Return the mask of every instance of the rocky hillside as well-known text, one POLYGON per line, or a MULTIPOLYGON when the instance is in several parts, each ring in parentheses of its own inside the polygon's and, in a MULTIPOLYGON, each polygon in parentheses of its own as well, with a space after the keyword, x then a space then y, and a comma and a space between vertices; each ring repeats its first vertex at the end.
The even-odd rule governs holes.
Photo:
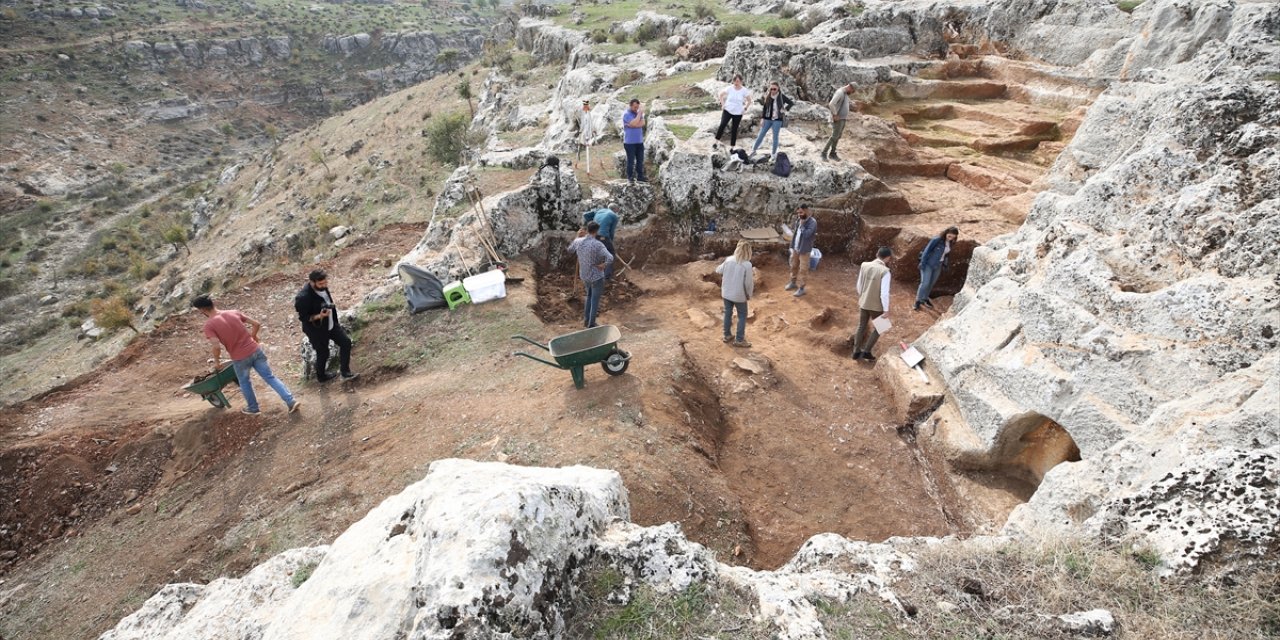
MULTIPOLYGON (((610 22, 601 6, 508 24, 514 43, 552 66, 546 77, 493 71, 484 81, 471 131, 477 143, 438 193, 426 235, 407 259, 450 277, 484 261, 478 229, 493 228, 505 253, 538 252, 542 240, 574 227, 579 210, 612 202, 628 223, 671 246, 645 250, 645 260, 724 247, 725 236, 699 233, 714 219, 723 234, 768 223, 803 200, 817 203, 834 221, 821 244, 860 260, 882 243, 911 256, 931 228, 953 221, 976 233, 954 307, 917 342, 927 358, 927 383, 887 356, 875 368, 904 419, 899 431, 958 470, 1012 474, 1022 485, 959 484, 968 498, 1026 492, 996 538, 895 538, 876 545, 825 535, 814 537, 775 572, 727 566, 673 528, 629 525, 627 497, 613 473, 580 468, 545 471, 444 460, 420 483, 385 502, 327 547, 287 550, 240 579, 166 586, 104 638, 329 637, 342 638, 573 637, 617 633, 647 605, 647 637, 725 634, 744 637, 931 637, 962 632, 1021 637, 1265 637, 1277 630, 1274 584, 1280 517, 1280 354, 1275 333, 1280 306, 1274 238, 1280 237, 1280 119, 1280 7, 1268 2, 1037 0, 1029 2, 883 2, 741 6, 755 14, 811 23, 784 39, 729 32, 723 59, 696 55, 720 34, 656 12, 610 22), (707 99, 736 72, 754 87, 775 79, 800 100, 783 141, 797 168, 788 182, 761 171, 734 171, 711 145, 716 119, 707 99), (647 157, 659 179, 654 187, 617 181, 616 118, 632 94, 650 102, 647 157), (844 163, 819 160, 825 96, 847 81, 857 85, 860 110, 844 163), (590 98, 600 115, 599 167, 576 160, 542 172, 543 157, 574 154, 573 109, 590 98), (1199 591, 1230 591, 1233 605, 1204 605, 1199 591), (1021 585, 1010 577, 1048 562, 1057 568, 1021 585), (464 193, 486 175, 480 208, 468 207, 464 193), (1045 596, 1069 582, 1074 598, 1045 596), (1158 600, 1179 604, 1152 614, 1158 600)), ((283 223, 318 200, 263 197, 282 173, 313 182, 331 170, 322 157, 377 163, 351 119, 317 132, 322 168, 260 162, 219 215, 282 221, 238 255, 284 255, 292 245, 283 223)), ((390 128, 412 101, 408 91, 355 114, 390 128)), ((190 292, 189 281, 220 270, 215 263, 157 291, 190 292)), ((300 135, 292 153, 318 140, 300 135)))
POLYGON ((0 357, 7 362, 53 358, 63 366, 6 388, 0 398, 10 402, 65 382, 123 346, 116 340, 90 345, 103 334, 90 323, 95 300, 125 307, 145 326, 155 313, 130 290, 157 275, 199 230, 206 212, 200 198, 239 157, 274 147, 290 132, 404 86, 456 70, 481 53, 486 25, 497 19, 496 7, 485 4, 454 9, 406 3, 352 4, 193 2, 161 3, 9 3, 0 5, 1 102, 4 114, 0 128, 0 357))

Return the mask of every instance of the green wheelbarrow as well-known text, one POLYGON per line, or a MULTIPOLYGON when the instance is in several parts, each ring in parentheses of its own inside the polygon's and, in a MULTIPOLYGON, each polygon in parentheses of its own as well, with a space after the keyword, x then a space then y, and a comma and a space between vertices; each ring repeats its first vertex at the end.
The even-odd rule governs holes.
POLYGON ((229 408, 229 402, 221 389, 229 383, 238 383, 238 378, 234 369, 233 363, 229 362, 217 371, 202 378, 199 378, 181 388, 185 391, 198 394, 215 408, 229 408))
POLYGON ((524 340, 549 352, 554 362, 522 352, 517 352, 513 355, 522 356, 561 369, 570 371, 576 388, 583 389, 585 382, 584 368, 589 365, 599 363, 607 374, 614 376, 623 374, 628 368, 631 355, 616 346, 621 336, 619 329, 612 325, 602 325, 597 327, 574 332, 553 338, 546 346, 521 335, 512 336, 512 339, 524 340))

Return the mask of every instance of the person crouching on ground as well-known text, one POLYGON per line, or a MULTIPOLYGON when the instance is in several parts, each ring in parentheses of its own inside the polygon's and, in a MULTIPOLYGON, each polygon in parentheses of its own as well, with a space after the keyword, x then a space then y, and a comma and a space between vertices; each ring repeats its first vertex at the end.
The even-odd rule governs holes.
POLYGON ((318 382, 327 382, 333 378, 327 371, 330 349, 329 344, 331 340, 339 346, 340 375, 343 380, 357 379, 358 374, 352 372, 350 366, 352 343, 338 320, 338 311, 328 287, 327 275, 322 269, 310 272, 308 281, 295 296, 295 307, 304 333, 312 345, 316 355, 315 367, 318 382))
POLYGON ((722 297, 724 302, 723 341, 728 343, 732 340, 733 346, 746 348, 752 345, 745 340, 745 328, 748 310, 748 302, 754 291, 754 277, 751 261, 752 251, 750 243, 746 241, 740 241, 737 246, 735 252, 716 268, 716 273, 722 274, 722 297), (736 338, 730 334, 732 314, 736 307, 738 317, 736 332, 736 338))
POLYGON ((946 266, 948 257, 958 236, 958 228, 953 226, 944 230, 939 236, 932 238, 920 255, 920 282, 913 310, 919 311, 922 305, 934 308, 930 298, 931 292, 941 272, 946 266))
POLYGON ((806 294, 805 285, 805 277, 810 268, 810 255, 812 251, 817 228, 816 219, 811 215, 807 204, 800 204, 796 216, 792 221, 793 233, 790 250, 790 280, 783 289, 788 291, 795 290, 794 297, 801 297, 806 294))
POLYGON ((247 405, 241 412, 250 415, 260 415, 260 409, 250 378, 250 371, 257 371, 259 375, 284 401, 290 413, 297 412, 302 402, 294 398, 285 385, 274 376, 265 354, 257 340, 262 324, 236 310, 218 310, 210 296, 201 295, 192 300, 192 306, 207 318, 201 330, 212 345, 215 372, 221 368, 221 350, 225 347, 238 379, 242 393, 247 405), (252 328, 246 330, 246 324, 252 328))
POLYGON ((872 361, 876 358, 870 353, 880 335, 872 326, 868 334, 868 323, 874 317, 888 317, 891 275, 887 264, 892 256, 892 250, 888 247, 881 247, 877 253, 877 258, 873 261, 862 263, 856 285, 859 298, 860 315, 858 329, 854 339, 854 351, 851 359, 872 361))
POLYGON ((596 318, 604 289, 606 271, 613 263, 614 257, 597 237, 600 225, 594 221, 587 224, 586 228, 579 231, 578 237, 568 246, 569 250, 577 254, 579 275, 586 288, 586 298, 584 302, 584 327, 591 328, 596 326, 596 318))
POLYGON ((782 93, 777 82, 773 82, 762 101, 763 105, 761 127, 752 149, 751 155, 755 154, 762 143, 767 133, 772 132, 773 136, 772 145, 772 156, 776 156, 778 151, 780 131, 784 124, 784 118, 787 111, 794 106, 794 101, 782 93))

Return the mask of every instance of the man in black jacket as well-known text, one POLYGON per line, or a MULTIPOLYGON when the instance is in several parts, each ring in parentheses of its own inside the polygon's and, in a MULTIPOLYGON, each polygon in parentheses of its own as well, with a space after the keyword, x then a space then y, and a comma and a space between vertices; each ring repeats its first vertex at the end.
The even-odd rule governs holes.
POLYGON ((339 323, 336 306, 328 289, 327 274, 321 270, 314 270, 309 275, 309 281, 298 293, 295 298, 295 309, 298 314, 304 334, 308 337, 316 353, 316 367, 317 377, 320 382, 326 382, 334 377, 327 374, 326 369, 330 354, 329 344, 331 340, 338 345, 342 380, 351 380, 359 376, 350 370, 350 357, 352 342, 339 323))

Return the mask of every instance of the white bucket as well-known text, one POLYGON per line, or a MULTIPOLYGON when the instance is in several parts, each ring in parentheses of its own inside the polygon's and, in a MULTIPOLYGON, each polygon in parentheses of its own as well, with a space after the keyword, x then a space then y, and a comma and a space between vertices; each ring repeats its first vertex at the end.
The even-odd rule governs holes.
POLYGON ((493 270, 463 279, 463 286, 468 293, 473 304, 477 304, 505 297, 505 272, 501 270, 493 270))

